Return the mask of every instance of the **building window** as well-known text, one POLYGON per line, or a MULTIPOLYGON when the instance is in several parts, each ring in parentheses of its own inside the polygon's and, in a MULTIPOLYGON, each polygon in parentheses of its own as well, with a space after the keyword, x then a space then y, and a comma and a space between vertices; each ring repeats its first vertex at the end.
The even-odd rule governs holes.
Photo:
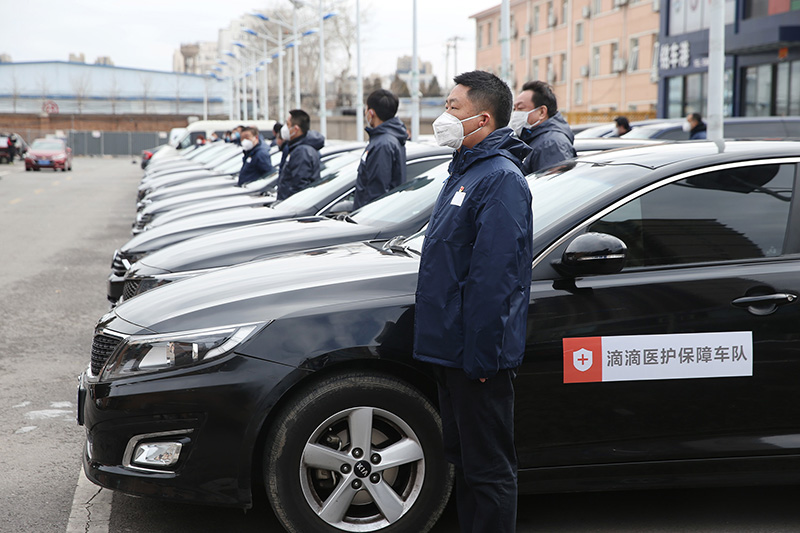
POLYGON ((499 44, 501 41, 502 33, 502 26, 501 21, 498 17, 497 22, 497 35, 496 40, 499 44))
POLYGON ((707 78, 705 73, 690 74, 685 77, 684 115, 696 112, 704 116, 706 113, 706 99, 703 95, 707 94, 706 85, 707 78))
POLYGON ((487 46, 491 46, 492 42, 492 23, 491 21, 486 24, 486 25, 488 29, 487 34, 487 46))
POLYGON ((519 56, 522 58, 526 57, 527 49, 527 42, 526 38, 521 38, 519 41, 519 56))
POLYGON ((539 74, 539 60, 535 58, 532 62, 532 66, 531 79, 536 80, 540 79, 539 74))
MULTIPOLYGON (((790 77, 790 87, 792 90, 788 93, 797 95, 800 90, 800 60, 792 62, 790 77)), ((790 103, 788 115, 800 115, 800 99, 794 98, 790 103)))
POLYGON ((600 47, 594 46, 592 52, 592 57, 591 74, 594 76, 598 76, 600 73, 600 47))
POLYGON ((533 18, 533 31, 538 33, 539 29, 540 7, 538 5, 534 7, 533 18))
POLYGON ((628 70, 632 72, 639 69, 639 38, 630 38, 629 51, 628 70))
POLYGON ((575 30, 575 34, 576 44, 582 44, 584 39, 584 27, 583 22, 577 22, 576 25, 575 30))
POLYGON ((684 78, 681 76, 667 78, 667 118, 680 118, 684 116, 683 111, 683 82, 684 78))
POLYGON ((478 49, 482 48, 482 41, 483 25, 478 25, 477 28, 477 36, 476 34, 477 47, 478 49))
POLYGON ((561 66, 560 64, 561 74, 561 80, 566 81, 569 79, 568 72, 567 55, 562 53, 560 57, 561 66))
POLYGON ((545 59, 545 68, 546 80, 548 84, 553 84, 555 81, 555 74, 552 59, 549 57, 545 59))
POLYGON ((748 67, 745 76, 744 101, 745 105, 744 116, 770 116, 772 109, 772 64, 748 67))
POLYGON ((575 105, 583 105, 583 82, 584 81, 580 80, 575 82, 574 87, 574 101, 575 105))
POLYGON ((566 24, 568 19, 568 0, 563 0, 561 5, 562 9, 562 15, 561 13, 562 21, 561 19, 562 24, 566 24))
POLYGON ((594 6, 592 12, 593 15, 599 14, 602 12, 602 8, 603 0, 594 0, 594 6))
POLYGON ((554 10, 552 1, 551 1, 547 3, 547 23, 548 27, 551 27, 556 25, 554 10))
POLYGON ((610 46, 611 53, 610 54, 610 62, 611 60, 610 68, 610 72, 616 72, 617 70, 616 65, 619 58, 619 47, 618 43, 612 43, 610 46))

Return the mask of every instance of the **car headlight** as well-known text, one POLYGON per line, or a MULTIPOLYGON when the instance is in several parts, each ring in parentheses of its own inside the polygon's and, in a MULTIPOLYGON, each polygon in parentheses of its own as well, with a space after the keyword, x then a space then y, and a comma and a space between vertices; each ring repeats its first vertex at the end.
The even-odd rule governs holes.
POLYGON ((66 159, 66 154, 64 153, 59 153, 61 154, 57 154, 52 158, 55 160, 62 160, 66 159))
MULTIPOLYGON (((212 267, 212 268, 165 274, 140 278, 136 294, 138 295, 153 289, 172 282, 190 278, 202 274, 219 270, 227 267, 212 267)), ((131 276, 130 280, 134 281, 137 279, 131 276)))
POLYGON ((128 337, 114 352, 100 375, 100 380, 110 380, 178 369, 200 364, 228 354, 260 327, 263 323, 250 324, 155 335, 140 335, 128 337))

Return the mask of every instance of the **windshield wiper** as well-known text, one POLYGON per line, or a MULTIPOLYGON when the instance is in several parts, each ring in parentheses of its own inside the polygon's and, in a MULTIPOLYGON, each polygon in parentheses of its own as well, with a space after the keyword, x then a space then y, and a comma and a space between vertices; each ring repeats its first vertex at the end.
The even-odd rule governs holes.
POLYGON ((407 247, 403 244, 406 238, 405 236, 400 235, 392 238, 385 242, 382 246, 382 250, 394 253, 401 253, 409 256, 407 247))
POLYGON ((356 224, 358 223, 347 213, 340 213, 332 216, 336 220, 344 221, 349 223, 356 224))

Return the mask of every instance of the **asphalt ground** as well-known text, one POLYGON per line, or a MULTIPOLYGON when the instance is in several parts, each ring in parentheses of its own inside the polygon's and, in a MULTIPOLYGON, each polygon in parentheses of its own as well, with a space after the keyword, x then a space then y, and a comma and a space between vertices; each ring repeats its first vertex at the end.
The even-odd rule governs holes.
MULTIPOLYGON (((75 422, 77 376, 88 364, 94 324, 108 309, 105 284, 113 251, 129 238, 136 190, 142 170, 129 159, 76 158, 73 172, 25 172, 21 162, 0 167, 0 532, 82 532, 99 533, 262 532, 281 531, 262 490, 255 491, 256 505, 249 511, 174 503, 133 497, 97 487, 84 479, 79 467, 85 433, 75 422)), ((793 487, 731 487, 685 490, 638 490, 619 492, 520 496, 517 532, 631 533, 636 532, 800 532, 800 489, 793 487)), ((437 533, 459 532, 455 510, 451 504, 433 531, 437 533)))

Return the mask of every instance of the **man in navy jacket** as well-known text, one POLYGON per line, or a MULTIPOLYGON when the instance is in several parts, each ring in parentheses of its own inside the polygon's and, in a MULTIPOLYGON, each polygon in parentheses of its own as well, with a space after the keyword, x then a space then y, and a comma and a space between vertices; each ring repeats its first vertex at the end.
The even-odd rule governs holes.
POLYGON ((277 190, 277 200, 283 200, 305 188, 310 184, 320 178, 320 156, 319 151, 324 145, 324 137, 316 132, 310 130, 310 117, 305 111, 298 109, 290 111, 281 131, 281 135, 284 141, 285 158, 281 161, 280 175, 277 190))
POLYGON ((525 113, 525 119, 518 124, 511 124, 517 128, 516 132, 520 139, 530 146, 532 150, 531 154, 523 163, 523 172, 527 174, 544 169, 576 156, 576 152, 573 145, 574 141, 574 135, 569 125, 558 110, 556 97, 549 85, 542 81, 532 81, 524 84, 521 92, 514 101, 514 112, 520 114, 525 113))
POLYGON ((242 186, 249 182, 257 180, 271 172, 273 169, 268 149, 260 138, 258 129, 254 127, 245 127, 241 133, 241 145, 243 149, 243 164, 238 176, 238 185, 242 186))
POLYGON ((517 490, 516 455, 513 437, 513 380, 524 356, 532 261, 532 197, 520 168, 530 149, 507 128, 512 106, 512 95, 507 85, 493 74, 475 70, 455 77, 456 85, 446 99, 446 112, 433 124, 437 143, 456 148, 447 179, 432 213, 423 247, 416 294, 414 358, 431 364, 437 377, 444 446, 448 460, 456 466, 457 507, 462 531, 501 533, 515 531, 517 490))
POLYGON ((369 127, 365 128, 370 140, 362 156, 358 171, 353 209, 357 209, 397 187, 406 181, 406 159, 405 144, 408 134, 404 124, 395 116, 399 105, 399 99, 388 90, 380 89, 369 94, 366 103, 366 121, 369 127))

